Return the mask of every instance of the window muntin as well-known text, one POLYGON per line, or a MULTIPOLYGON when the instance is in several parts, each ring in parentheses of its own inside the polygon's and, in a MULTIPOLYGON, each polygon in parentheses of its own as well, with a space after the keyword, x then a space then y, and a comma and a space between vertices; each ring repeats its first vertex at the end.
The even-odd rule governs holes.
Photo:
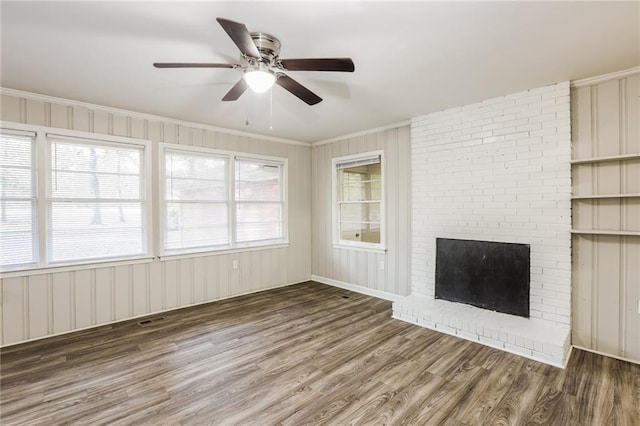
POLYGON ((145 233, 144 147, 94 141, 74 140, 52 137, 50 141, 50 159, 47 207, 48 231, 48 260, 52 263, 130 257, 146 254, 145 233))
POLYGON ((26 132, 15 132, 2 129, 0 133, 0 265, 11 268, 36 264, 38 260, 37 215, 37 202, 35 180, 35 134, 26 132))
POLYGON ((228 214, 229 205, 228 170, 229 159, 224 157, 193 152, 166 150, 164 154, 164 229, 163 248, 166 253, 191 249, 202 249, 228 245, 230 239, 228 229, 229 225, 228 214))
POLYGON ((335 202, 336 232, 335 241, 339 244, 357 247, 384 249, 384 221, 382 157, 382 153, 368 153, 361 156, 353 156, 334 159, 335 187, 335 202))

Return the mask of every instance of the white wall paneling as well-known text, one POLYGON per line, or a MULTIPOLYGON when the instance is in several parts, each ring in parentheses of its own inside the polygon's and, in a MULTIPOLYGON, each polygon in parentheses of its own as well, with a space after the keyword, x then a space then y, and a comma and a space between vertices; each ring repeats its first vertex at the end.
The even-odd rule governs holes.
POLYGON ((320 281, 332 284, 338 283, 351 289, 358 289, 367 294, 371 294, 370 290, 375 290, 376 294, 407 295, 409 291, 410 209, 410 127, 404 124, 399 127, 359 135, 314 146, 312 150, 311 176, 312 182, 312 198, 311 205, 313 226, 311 231, 312 251, 312 274, 320 281), (332 195, 332 158, 363 153, 383 149, 384 155, 386 206, 386 242, 387 249, 385 253, 375 253, 358 250, 336 248, 332 246, 332 195))
POLYGON ((573 177, 574 192, 573 207, 573 345, 640 363, 640 115, 639 103, 640 85, 640 69, 634 72, 583 82, 572 89, 573 177))
MULTIPOLYGON (((12 274, 0 280, 0 295, 2 304, 0 345, 7 345, 159 312, 308 280, 311 273, 311 245, 309 237, 311 226, 311 148, 303 144, 287 143, 266 137, 255 136, 151 116, 50 98, 8 90, 2 92, 0 118, 4 123, 12 122, 126 137, 152 140, 152 180, 158 182, 158 163, 157 144, 161 142, 288 158, 288 190, 289 246, 233 253, 215 253, 160 260, 155 258, 149 263, 123 262, 110 266, 93 265, 37 274, 12 274), (232 269, 232 260, 238 260, 239 269, 232 269)), ((153 193, 152 220, 154 254, 158 252, 158 193, 153 193)))

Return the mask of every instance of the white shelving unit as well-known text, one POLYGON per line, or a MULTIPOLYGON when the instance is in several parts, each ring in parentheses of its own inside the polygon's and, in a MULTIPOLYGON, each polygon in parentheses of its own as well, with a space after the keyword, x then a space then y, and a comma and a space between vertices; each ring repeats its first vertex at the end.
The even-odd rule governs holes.
MULTIPOLYGON (((582 159, 576 159, 571 161, 571 165, 592 165, 605 162, 624 162, 637 159, 640 159, 640 153, 630 153, 621 155, 597 157, 582 159)), ((619 194, 601 194, 579 195, 575 195, 571 197, 572 200, 586 202, 604 199, 625 199, 640 198, 640 193, 621 193, 619 194)), ((640 231, 616 230, 594 229, 572 229, 572 234, 581 235, 606 235, 629 236, 640 236, 640 231)))

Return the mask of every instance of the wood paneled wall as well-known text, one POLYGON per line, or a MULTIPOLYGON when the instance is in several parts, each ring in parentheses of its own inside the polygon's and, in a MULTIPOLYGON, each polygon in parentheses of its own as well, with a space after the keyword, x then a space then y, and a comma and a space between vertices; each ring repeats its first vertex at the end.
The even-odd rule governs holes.
MULTIPOLYGON (((283 143, 219 131, 172 121, 146 118, 136 114, 75 105, 71 103, 43 101, 26 97, 2 94, 1 121, 23 123, 152 140, 154 147, 160 142, 182 144, 288 158, 289 175, 288 188, 289 247, 159 261, 156 257, 151 263, 120 263, 116 266, 83 268, 35 275, 14 276, 0 280, 1 291, 0 344, 5 345, 171 309, 308 280, 311 272, 309 232, 311 227, 310 196, 311 147, 283 143), (238 260, 238 269, 232 269, 232 260, 238 260)), ((157 254, 158 198, 154 192, 153 213, 154 246, 157 254)), ((152 163, 154 183, 158 178, 157 153, 155 149, 152 163)))
POLYGON ((405 296, 410 292, 410 181, 410 126, 406 126, 377 132, 312 147, 312 158, 312 273, 317 279, 339 285, 353 285, 356 290, 384 297, 391 295, 405 296), (367 152, 384 149, 384 163, 386 203, 386 228, 387 250, 385 254, 336 248, 332 247, 332 158, 367 152))
POLYGON ((640 74, 628 76, 576 87, 572 89, 573 191, 573 323, 572 343, 577 346, 640 362, 640 111, 639 107, 640 87, 640 74), (623 160, 610 157, 627 156, 623 160))

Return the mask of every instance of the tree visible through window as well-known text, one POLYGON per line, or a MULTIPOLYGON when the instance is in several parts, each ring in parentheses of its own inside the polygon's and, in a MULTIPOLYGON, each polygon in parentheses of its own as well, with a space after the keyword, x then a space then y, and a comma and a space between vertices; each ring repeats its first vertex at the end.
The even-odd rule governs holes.
POLYGON ((144 253, 143 206, 144 193, 142 172, 143 168, 142 148, 89 142, 53 139, 51 145, 51 163, 48 204, 50 235, 49 257, 52 262, 64 262, 86 259, 130 256, 144 253))
POLYGON ((48 134, 37 128, 33 131, 23 131, 2 129, 0 137, 0 267, 4 270, 16 270, 92 261, 115 260, 142 256, 148 253, 148 239, 146 199, 145 158, 147 154, 147 142, 131 143, 128 139, 105 136, 95 140, 93 135, 82 136, 79 131, 70 136, 48 134))

